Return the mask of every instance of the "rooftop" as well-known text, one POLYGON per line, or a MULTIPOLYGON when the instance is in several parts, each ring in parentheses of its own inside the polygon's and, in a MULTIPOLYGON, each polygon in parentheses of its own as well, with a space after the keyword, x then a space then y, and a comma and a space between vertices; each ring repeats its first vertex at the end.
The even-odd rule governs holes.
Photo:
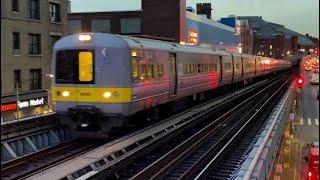
POLYGON ((276 35, 280 34, 284 35, 286 39, 290 39, 293 36, 297 36, 300 45, 308 46, 315 45, 309 38, 304 35, 301 34, 291 30, 282 25, 270 22, 263 20, 261 16, 239 16, 238 19, 241 20, 249 20, 252 26, 255 36, 262 39, 270 39, 274 37, 276 35))

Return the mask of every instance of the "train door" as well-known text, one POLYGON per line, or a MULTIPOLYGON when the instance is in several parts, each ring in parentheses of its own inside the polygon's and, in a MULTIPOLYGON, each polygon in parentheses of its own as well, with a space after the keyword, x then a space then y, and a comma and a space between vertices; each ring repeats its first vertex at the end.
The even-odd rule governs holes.
POLYGON ((234 83, 234 78, 235 80, 234 76, 235 78, 235 63, 233 54, 231 54, 232 64, 232 78, 231 82, 234 83))
POLYGON ((176 57, 176 53, 170 53, 169 56, 170 72, 170 96, 175 96, 177 93, 177 72, 176 57))
POLYGON ((241 58, 241 65, 242 69, 241 73, 241 77, 244 78, 244 60, 242 56, 241 58))
POLYGON ((219 56, 220 72, 220 83, 222 83, 223 77, 223 67, 222 56, 219 56))
POLYGON ((257 60, 255 58, 255 67, 254 65, 255 69, 255 75, 257 75, 257 60))

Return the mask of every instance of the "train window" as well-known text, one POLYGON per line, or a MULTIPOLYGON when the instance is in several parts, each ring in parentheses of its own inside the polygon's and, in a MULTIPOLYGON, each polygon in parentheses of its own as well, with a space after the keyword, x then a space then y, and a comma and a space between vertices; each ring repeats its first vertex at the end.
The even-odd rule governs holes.
POLYGON ((155 78, 158 78, 159 76, 159 74, 158 65, 153 65, 154 75, 155 78))
POLYGON ((132 74, 133 80, 137 80, 139 77, 139 73, 138 66, 139 68, 138 61, 133 59, 132 62, 132 74))
POLYGON ((159 76, 160 77, 163 75, 164 71, 163 64, 159 64, 158 66, 159 76))
POLYGON ((202 64, 199 64, 198 67, 198 72, 201 73, 202 73, 202 64))
POLYGON ((185 64, 185 74, 189 74, 189 68, 188 64, 185 64))
POLYGON ((240 63, 236 63, 235 65, 237 70, 238 69, 239 71, 240 67, 240 63))
POLYGON ((176 76, 176 61, 174 56, 171 56, 170 59, 171 63, 170 61, 172 68, 171 66, 172 70, 172 75, 175 76, 176 76))
POLYGON ((231 63, 224 63, 223 66, 223 70, 231 70, 231 63))
POLYGON ((143 80, 147 78, 147 70, 146 65, 141 65, 140 79, 141 79, 143 80))
POLYGON ((215 63, 213 63, 211 69, 211 71, 217 71, 217 64, 215 63))
POLYGON ((92 52, 80 52, 79 55, 79 81, 86 81, 84 82, 92 81, 93 79, 93 56, 92 52))
POLYGON ((151 67, 153 66, 147 65, 147 78, 152 78, 152 70, 151 67))
POLYGON ((94 83, 94 51, 92 50, 61 50, 63 51, 58 51, 56 57, 56 83, 68 84, 89 84, 94 83))
POLYGON ((193 72, 192 64, 188 64, 189 68, 189 73, 192 74, 193 72))
POLYGON ((76 64, 77 54, 79 54, 75 51, 70 50, 66 51, 59 51, 57 52, 56 63, 56 83, 75 83, 74 77, 75 71, 76 71, 74 67, 76 67, 75 62, 76 64))
POLYGON ((153 65, 148 65, 147 68, 147 74, 148 78, 154 78, 154 74, 153 65))

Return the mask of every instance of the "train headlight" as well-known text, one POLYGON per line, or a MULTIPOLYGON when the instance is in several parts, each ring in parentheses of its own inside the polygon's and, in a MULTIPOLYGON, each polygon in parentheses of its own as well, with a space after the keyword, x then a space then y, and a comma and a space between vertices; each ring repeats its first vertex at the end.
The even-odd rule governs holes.
POLYGON ((108 92, 108 91, 104 93, 103 96, 103 97, 107 99, 110 98, 112 94, 110 93, 112 92, 108 92))
POLYGON ((68 91, 63 91, 62 96, 66 97, 70 96, 70 92, 68 91))
POLYGON ((83 34, 79 35, 79 40, 82 41, 90 41, 92 39, 91 35, 86 34, 83 34))
POLYGON ((85 128, 89 126, 90 125, 86 123, 82 123, 81 126, 81 127, 85 128))

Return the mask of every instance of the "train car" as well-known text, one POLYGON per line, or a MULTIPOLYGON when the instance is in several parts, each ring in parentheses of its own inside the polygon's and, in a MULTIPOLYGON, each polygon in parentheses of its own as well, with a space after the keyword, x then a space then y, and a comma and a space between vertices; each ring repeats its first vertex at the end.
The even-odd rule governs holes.
POLYGON ((149 111, 156 119, 159 105, 168 105, 168 109, 172 108, 173 103, 183 99, 195 101, 202 98, 204 92, 212 90, 218 87, 235 83, 247 82, 257 77, 280 70, 270 66, 272 60, 261 57, 241 54, 234 54, 224 51, 192 46, 185 46, 175 43, 125 36, 99 33, 88 33, 86 34, 75 34, 61 39, 54 45, 53 66, 54 81, 52 83, 52 93, 55 110, 60 117, 62 123, 69 125, 76 135, 88 137, 107 137, 112 128, 121 127, 130 117, 138 112, 149 111))

